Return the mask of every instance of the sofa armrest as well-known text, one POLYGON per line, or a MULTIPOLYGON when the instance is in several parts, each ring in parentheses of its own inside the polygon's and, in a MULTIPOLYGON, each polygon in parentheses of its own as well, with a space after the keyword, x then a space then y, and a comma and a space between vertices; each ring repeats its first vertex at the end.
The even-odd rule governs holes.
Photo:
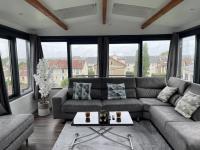
POLYGON ((68 88, 63 88, 65 89, 60 90, 56 95, 52 97, 52 104, 53 114, 54 118, 58 118, 55 116, 57 116, 62 113, 61 108, 63 104, 67 99, 67 94, 68 88))

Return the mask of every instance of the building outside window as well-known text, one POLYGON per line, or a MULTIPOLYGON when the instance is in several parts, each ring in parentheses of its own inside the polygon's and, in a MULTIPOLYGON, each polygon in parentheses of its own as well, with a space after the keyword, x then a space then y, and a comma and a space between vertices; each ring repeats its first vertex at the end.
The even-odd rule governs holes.
POLYGON ((109 44, 109 76, 111 77, 120 76, 124 77, 127 76, 137 76, 137 68, 138 50, 138 44, 109 44))
POLYGON ((42 42, 42 46, 44 57, 44 58, 48 60, 49 65, 53 70, 52 77, 53 82, 54 80, 54 88, 62 88, 67 86, 68 84, 68 71, 67 54, 67 43, 65 42, 42 42))
POLYGON ((187 80, 193 82, 194 63, 195 49, 195 36, 189 36, 191 37, 186 37, 182 39, 182 52, 181 69, 181 78, 185 80, 187 80))
POLYGON ((3 69, 6 83, 7 87, 8 93, 9 96, 13 94, 13 83, 12 79, 11 64, 10 51, 9 40, 0 38, 0 53, 2 61, 3 69))
POLYGON ((98 76, 98 58, 97 60, 98 52, 98 45, 96 44, 73 44, 71 45, 72 61, 72 73, 73 77, 94 77, 98 76))
POLYGON ((166 76, 167 66, 168 57, 170 42, 170 40, 163 40, 161 41, 143 41, 143 48, 142 65, 142 70, 143 76, 152 77, 164 77, 166 76))

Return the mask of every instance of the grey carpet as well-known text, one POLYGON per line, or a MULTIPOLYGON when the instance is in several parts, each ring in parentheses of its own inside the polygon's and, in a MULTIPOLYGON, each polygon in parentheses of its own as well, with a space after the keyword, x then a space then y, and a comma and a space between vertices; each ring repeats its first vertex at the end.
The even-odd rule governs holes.
MULTIPOLYGON (((134 147, 134 150, 172 150, 155 128, 149 121, 142 121, 138 123, 137 122, 131 127, 114 127, 112 131, 113 131, 120 134, 125 136, 130 133, 131 134, 133 138, 132 139, 134 147)), ((53 150, 68 150, 73 138, 75 133, 77 132, 81 135, 87 134, 88 133, 92 133, 92 131, 86 127, 72 127, 69 122, 67 122, 53 148, 53 150)), ((101 137, 98 137, 98 138, 83 144, 78 145, 73 148, 73 150, 129 150, 129 148, 124 147, 120 145, 116 144, 101 137)), ((114 138, 118 141, 124 142, 128 144, 129 143, 123 140, 125 139, 118 138, 114 138)), ((107 134, 109 136, 110 136, 108 132, 107 134)))

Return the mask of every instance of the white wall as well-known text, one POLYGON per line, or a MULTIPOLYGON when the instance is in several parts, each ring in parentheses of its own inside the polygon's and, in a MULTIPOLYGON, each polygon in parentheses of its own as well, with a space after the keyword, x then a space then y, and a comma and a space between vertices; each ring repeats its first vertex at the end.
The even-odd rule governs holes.
POLYGON ((11 102, 10 101, 11 110, 13 114, 21 114, 32 113, 36 111, 37 109, 37 102, 33 100, 33 93, 30 93, 17 99, 11 102))
MULTIPOLYGON (((34 113, 37 109, 37 101, 33 100, 33 93, 30 93, 17 99, 11 102, 10 101, 11 110, 13 114, 25 114, 34 113)), ((50 100, 57 92, 61 89, 55 89, 51 91, 50 96, 50 100)))

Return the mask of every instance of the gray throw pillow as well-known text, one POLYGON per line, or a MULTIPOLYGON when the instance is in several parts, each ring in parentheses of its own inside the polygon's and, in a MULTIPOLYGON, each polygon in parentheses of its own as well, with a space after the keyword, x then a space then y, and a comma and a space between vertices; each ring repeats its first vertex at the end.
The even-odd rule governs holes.
POLYGON ((78 100, 91 100, 91 94, 90 96, 91 90, 91 85, 93 84, 89 83, 80 83, 74 82, 73 85, 73 99, 78 100))
POLYGON ((192 114, 200 107, 200 95, 197 95, 189 91, 178 101, 178 102, 175 108, 175 110, 185 117, 187 118, 191 118, 192 114))
POLYGON ((176 93, 178 89, 174 87, 172 87, 167 86, 159 93, 160 94, 156 97, 163 102, 168 102, 168 101, 170 98, 172 96, 176 93))
POLYGON ((108 91, 108 98, 109 100, 114 99, 126 99, 125 84, 123 83, 119 84, 115 84, 107 83, 108 91))
POLYGON ((0 116, 3 115, 5 115, 7 113, 5 109, 2 105, 1 103, 0 105, 0 116))

